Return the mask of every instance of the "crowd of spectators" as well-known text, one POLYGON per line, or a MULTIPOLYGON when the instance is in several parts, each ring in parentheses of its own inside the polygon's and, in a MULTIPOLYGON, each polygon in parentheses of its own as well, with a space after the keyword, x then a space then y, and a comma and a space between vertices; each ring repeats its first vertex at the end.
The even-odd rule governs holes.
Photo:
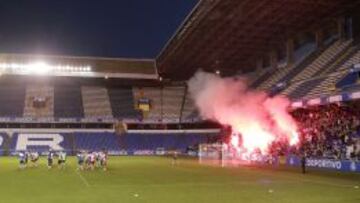
POLYGON ((301 151, 311 157, 319 157, 335 159, 345 159, 360 160, 360 102, 352 102, 350 103, 332 104, 303 108, 294 110, 292 114, 297 121, 300 130, 301 138, 301 151))

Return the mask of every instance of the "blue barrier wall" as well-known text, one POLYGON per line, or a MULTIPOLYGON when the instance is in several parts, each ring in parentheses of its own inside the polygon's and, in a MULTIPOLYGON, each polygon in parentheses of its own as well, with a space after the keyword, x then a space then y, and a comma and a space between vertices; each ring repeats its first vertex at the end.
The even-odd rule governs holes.
MULTIPOLYGON (((328 170, 332 170, 346 172, 359 172, 360 174, 360 162, 351 161, 349 160, 333 160, 329 159, 313 158, 307 158, 306 162, 306 166, 311 168, 315 168, 328 170)), ((288 156, 286 161, 287 165, 294 166, 299 166, 301 165, 301 161, 299 157, 295 156, 288 156)))
POLYGON ((58 133, 54 132, 50 133, 12 133, 10 140, 6 133, 0 135, 0 154, 2 156, 5 148, 3 143, 8 143, 7 148, 6 148, 10 154, 15 154, 19 151, 34 150, 40 153, 46 153, 51 149, 55 151, 65 150, 70 153, 74 153, 79 150, 94 151, 107 150, 109 154, 118 155, 145 155, 162 154, 166 151, 180 151, 184 153, 187 151, 187 147, 208 142, 209 134, 203 134, 199 133, 193 134, 189 133, 143 134, 139 133, 135 134, 129 134, 119 135, 109 132, 92 132, 58 133))

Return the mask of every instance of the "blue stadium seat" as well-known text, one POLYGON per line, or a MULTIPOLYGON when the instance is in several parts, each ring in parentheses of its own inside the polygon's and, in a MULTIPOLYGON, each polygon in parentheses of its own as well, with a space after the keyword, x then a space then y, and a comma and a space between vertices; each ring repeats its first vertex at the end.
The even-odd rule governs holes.
MULTIPOLYGON (((68 151, 72 151, 73 147, 72 146, 72 134, 64 133, 46 133, 46 135, 52 134, 55 136, 60 136, 62 137, 62 141, 60 145, 64 150, 68 151)), ((50 150, 49 146, 39 145, 34 144, 34 145, 29 144, 25 139, 23 140, 20 140, 26 143, 19 143, 22 145, 27 145, 27 150, 34 150, 40 153, 47 152, 50 150)), ((9 149, 10 153, 12 153, 16 152, 18 143, 20 141, 19 139, 20 133, 14 133, 11 137, 9 145, 9 149)), ((51 141, 51 139, 49 139, 47 135, 46 138, 41 138, 43 137, 41 133, 31 133, 37 136, 35 137, 37 138, 31 138, 30 140, 32 143, 36 143, 36 141, 51 141)))
POLYGON ((54 116, 57 118, 80 118, 84 117, 84 112, 82 102, 81 88, 78 86, 57 86, 54 90, 54 116))
POLYGON ((23 115, 25 100, 25 86, 15 85, 0 85, 0 117, 22 117, 23 115))
POLYGON ((130 87, 122 87, 120 88, 108 88, 108 92, 112 110, 113 116, 116 118, 140 118, 140 112, 138 112, 135 108, 133 95, 132 88, 130 87))
POLYGON ((80 150, 97 151, 104 149, 111 151, 119 151, 120 149, 120 136, 115 134, 116 133, 110 133, 105 132, 101 133, 75 133, 74 136, 74 149, 80 150))
POLYGON ((208 141, 208 136, 205 134, 129 134, 120 136, 121 140, 121 144, 123 148, 129 151, 144 150, 155 150, 158 148, 163 148, 166 150, 178 150, 185 151, 187 147, 197 144, 204 143, 208 141))
POLYGON ((336 84, 336 88, 342 88, 347 87, 353 85, 355 85, 359 79, 359 72, 351 72, 344 77, 338 82, 336 84))
MULTIPOLYGON (((56 136, 61 136, 63 140, 60 144, 61 147, 70 152, 82 150, 93 151, 99 151, 105 149, 105 150, 114 152, 124 150, 132 153, 138 150, 150 150, 154 151, 159 148, 162 148, 166 150, 178 150, 185 151, 187 147, 202 143, 206 143, 210 138, 208 134, 185 134, 181 133, 161 134, 143 134, 139 133, 135 134, 128 134, 120 135, 110 132, 78 132, 74 133, 52 133, 56 136)), ((39 152, 46 152, 49 150, 49 146, 34 145, 29 145, 29 143, 18 143, 20 141, 19 137, 19 133, 15 133, 11 138, 9 145, 10 152, 15 152, 18 144, 23 145, 21 146, 27 145, 27 150, 35 150, 39 152)), ((35 138, 31 138, 30 142, 43 141, 49 141, 50 139, 46 138, 42 138, 42 133, 37 133, 35 138)), ((27 142, 24 138, 23 142, 27 142)), ((7 136, 4 133, 4 138, 7 136)), ((3 136, 1 132, 0 136, 3 136)))
POLYGON ((7 134, 6 133, 0 132, 0 156, 4 155, 4 154, 8 147, 9 138, 7 134))

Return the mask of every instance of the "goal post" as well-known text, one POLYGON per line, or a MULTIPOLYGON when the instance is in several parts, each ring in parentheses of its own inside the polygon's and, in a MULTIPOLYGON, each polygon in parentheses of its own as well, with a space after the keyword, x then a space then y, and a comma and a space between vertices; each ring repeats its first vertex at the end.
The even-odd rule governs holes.
POLYGON ((235 148, 230 145, 223 143, 216 143, 212 144, 200 144, 199 146, 198 159, 200 164, 214 165, 223 167, 228 166, 253 165, 251 164, 273 164, 275 160, 271 155, 264 155, 258 152, 247 153, 244 148, 235 148))
POLYGON ((227 144, 223 143, 215 143, 213 144, 201 144, 199 147, 199 151, 198 156, 200 165, 201 164, 212 164, 219 165, 223 167, 227 165, 230 161, 235 160, 238 158, 238 154, 232 150, 230 150, 227 144))

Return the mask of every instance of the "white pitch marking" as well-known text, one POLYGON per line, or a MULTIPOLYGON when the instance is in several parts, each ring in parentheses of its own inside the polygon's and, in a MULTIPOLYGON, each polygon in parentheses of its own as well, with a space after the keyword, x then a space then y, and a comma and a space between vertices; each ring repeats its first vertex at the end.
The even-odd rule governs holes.
POLYGON ((90 187, 90 185, 86 178, 78 171, 76 171, 76 172, 84 184, 88 187, 90 187))

